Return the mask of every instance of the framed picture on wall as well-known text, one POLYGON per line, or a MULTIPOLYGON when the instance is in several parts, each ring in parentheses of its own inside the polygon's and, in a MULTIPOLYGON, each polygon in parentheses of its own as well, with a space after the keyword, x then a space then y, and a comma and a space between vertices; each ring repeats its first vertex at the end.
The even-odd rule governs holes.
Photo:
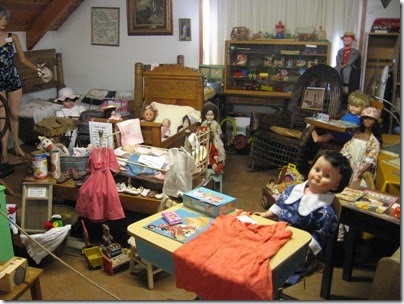
POLYGON ((173 35, 172 7, 172 0, 127 0, 127 13, 128 35, 173 35))
POLYGON ((105 7, 92 7, 91 14, 91 44, 96 45, 115 46, 119 46, 119 21, 120 10, 119 8, 105 7))
POLYGON ((191 41, 191 19, 187 18, 180 18, 179 21, 179 40, 182 41, 191 41))

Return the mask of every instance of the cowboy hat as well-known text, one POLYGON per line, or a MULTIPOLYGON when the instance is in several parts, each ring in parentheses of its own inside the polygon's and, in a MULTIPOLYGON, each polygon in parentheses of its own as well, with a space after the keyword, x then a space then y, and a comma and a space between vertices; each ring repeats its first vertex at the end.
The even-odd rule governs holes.
POLYGON ((345 32, 343 36, 340 38, 342 39, 347 36, 354 38, 352 39, 356 41, 356 38, 354 33, 350 32, 345 32))
POLYGON ((58 93, 58 97, 53 101, 57 102, 61 102, 65 101, 66 98, 68 98, 73 101, 77 100, 80 96, 80 95, 74 93, 72 89, 68 87, 66 87, 61 89, 60 89, 58 93))

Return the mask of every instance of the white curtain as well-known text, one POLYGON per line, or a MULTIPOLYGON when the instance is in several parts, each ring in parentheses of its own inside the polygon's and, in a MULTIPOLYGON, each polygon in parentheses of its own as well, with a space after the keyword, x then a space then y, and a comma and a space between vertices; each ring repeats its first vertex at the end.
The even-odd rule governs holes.
POLYGON ((320 25, 326 31, 328 40, 332 43, 331 58, 331 65, 334 66, 336 53, 343 45, 340 38, 344 32, 352 32, 356 34, 358 42, 361 33, 359 33, 361 6, 362 0, 203 0, 203 46, 203 64, 224 64, 224 42, 229 39, 233 27, 242 26, 247 27, 251 35, 260 31, 264 33, 275 33, 275 25, 281 20, 286 25, 285 32, 293 35, 297 34, 296 28, 313 27, 318 31, 320 25))

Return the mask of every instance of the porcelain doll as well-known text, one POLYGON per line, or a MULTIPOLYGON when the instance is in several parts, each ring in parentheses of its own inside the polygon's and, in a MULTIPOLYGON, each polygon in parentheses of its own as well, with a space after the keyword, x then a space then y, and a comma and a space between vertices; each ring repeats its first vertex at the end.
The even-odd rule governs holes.
POLYGON ((220 173, 223 169, 226 156, 223 143, 220 137, 222 133, 221 127, 217 120, 219 116, 219 111, 218 107, 211 102, 206 102, 201 111, 201 115, 203 120, 201 126, 209 126, 211 133, 211 144, 209 156, 209 165, 216 173, 220 173))
POLYGON ((155 120, 158 114, 158 110, 152 105, 149 105, 145 107, 141 113, 141 121, 152 122, 155 120))
MULTIPOLYGON (((341 121, 349 122, 354 123, 359 126, 361 114, 363 109, 369 106, 371 100, 369 96, 358 90, 351 93, 348 97, 348 112, 341 117, 341 121)), ((319 135, 315 129, 312 132, 313 141, 317 143, 327 142, 334 139, 337 143, 342 145, 352 138, 352 134, 334 131, 320 135, 319 135)))

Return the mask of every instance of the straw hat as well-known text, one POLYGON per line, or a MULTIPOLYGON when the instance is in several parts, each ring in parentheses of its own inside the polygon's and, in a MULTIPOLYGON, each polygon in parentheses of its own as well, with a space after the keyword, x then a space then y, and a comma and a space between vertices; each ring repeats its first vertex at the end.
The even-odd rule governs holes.
POLYGON ((53 74, 49 68, 45 67, 44 67, 42 68, 41 69, 42 76, 41 74, 40 78, 41 78, 43 82, 47 83, 51 81, 53 76, 53 74))
POLYGON ((374 120, 378 120, 380 117, 380 110, 376 108, 372 107, 365 107, 361 113, 361 117, 370 117, 376 119, 374 120))
POLYGON ((68 87, 66 87, 61 89, 60 89, 58 93, 58 97, 53 101, 57 102, 61 102, 65 101, 66 98, 68 98, 74 101, 78 99, 81 96, 79 95, 74 93, 72 89, 68 87))
POLYGON ((343 36, 340 38, 342 39, 347 36, 354 38, 352 39, 356 41, 356 38, 354 33, 350 32, 345 32, 343 36))

